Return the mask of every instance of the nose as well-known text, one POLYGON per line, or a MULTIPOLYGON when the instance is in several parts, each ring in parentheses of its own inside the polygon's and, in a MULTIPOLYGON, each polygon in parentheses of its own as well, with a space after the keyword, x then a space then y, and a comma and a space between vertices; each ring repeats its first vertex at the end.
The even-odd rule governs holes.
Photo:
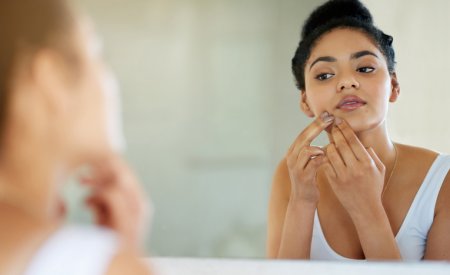
POLYGON ((359 89, 359 83, 352 74, 344 74, 346 75, 342 75, 338 82, 337 91, 339 92, 343 92, 344 90, 351 89, 359 89))

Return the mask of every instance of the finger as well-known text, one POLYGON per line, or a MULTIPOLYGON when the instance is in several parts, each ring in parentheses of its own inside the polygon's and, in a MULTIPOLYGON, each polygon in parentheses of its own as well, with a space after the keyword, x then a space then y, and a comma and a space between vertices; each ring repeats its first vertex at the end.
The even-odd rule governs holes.
POLYGON ((327 157, 329 161, 329 162, 333 168, 337 177, 340 177, 344 172, 346 168, 346 167, 334 144, 331 144, 327 146, 327 157))
POLYGON ((121 230, 116 224, 115 220, 112 216, 111 210, 105 205, 102 203, 89 203, 88 206, 94 214, 93 219, 93 220, 96 224, 100 226, 109 228, 117 232, 121 232, 121 230))
POLYGON ((85 202, 87 206, 93 213, 94 222, 99 225, 112 228, 112 226, 108 223, 110 220, 109 216, 108 218, 108 213, 107 208, 104 204, 104 203, 101 199, 97 198, 89 197, 91 198, 86 199, 85 202))
POLYGON ((304 147, 298 156, 297 160, 297 164, 296 166, 300 168, 303 171, 310 161, 316 158, 325 154, 323 150, 321 148, 313 146, 306 146, 308 147, 304 147))
POLYGON ((310 160, 307 165, 304 169, 305 173, 308 174, 315 176, 319 168, 324 163, 325 155, 320 155, 310 160))
POLYGON ((335 142, 335 145, 343 160, 346 166, 351 166, 355 165, 357 161, 356 157, 345 139, 345 138, 342 133, 337 127, 333 127, 332 132, 333 137, 335 142))
POLYGON ((133 200, 140 202, 144 200, 143 191, 140 186, 132 171, 124 161, 118 157, 114 157, 107 160, 101 164, 95 166, 93 176, 89 178, 83 178, 82 181, 85 185, 90 185, 95 189, 99 189, 108 188, 108 186, 115 186, 120 189, 129 196, 133 200))
POLYGON ((333 123, 334 119, 328 112, 324 112, 311 123, 299 134, 294 142, 289 149, 288 153, 296 152, 297 156, 302 147, 306 146, 311 144, 313 140, 319 136, 322 131, 333 123))
POLYGON ((114 173, 115 174, 115 178, 119 187, 123 188, 130 191, 131 193, 137 197, 141 197, 143 193, 143 191, 139 183, 132 170, 122 159, 119 158, 114 161, 114 163, 111 168, 113 174, 114 173))
POLYGON ((339 118, 337 119, 336 120, 336 125, 344 137, 347 143, 358 160, 363 161, 368 161, 369 159, 369 155, 351 127, 345 120, 339 118))
MULTIPOLYGON (((122 175, 123 167, 127 166, 120 156, 116 155, 111 155, 101 160, 97 160, 96 162, 91 164, 90 176, 84 177, 82 179, 88 182, 93 180, 98 182, 105 183, 114 183, 117 179, 117 177, 122 175)), ((118 180, 117 183, 121 183, 118 180)))
POLYGON ((321 166, 329 182, 332 183, 334 182, 337 176, 336 172, 333 167, 328 157, 324 157, 323 162, 321 166))
POLYGON ((126 206, 124 205, 130 202, 122 195, 118 189, 111 191, 104 195, 105 200, 108 206, 111 227, 120 233, 124 242, 129 244, 133 246, 139 246, 138 241, 142 236, 140 236, 143 224, 141 211, 140 211, 131 205, 126 206))
POLYGON ((120 201, 124 202, 122 206, 119 205, 118 207, 126 208, 129 211, 135 213, 141 213, 143 208, 144 204, 140 194, 137 195, 130 191, 117 184, 111 184, 109 185, 104 185, 103 187, 94 189, 93 190, 90 196, 87 200, 91 202, 93 201, 99 203, 103 204, 106 208, 110 209, 114 206, 119 203, 120 202, 116 202, 108 200, 110 194, 120 194, 120 201), (110 205, 110 203, 114 203, 115 205, 110 205))
POLYGON ((333 136, 331 132, 331 131, 333 127, 332 126, 328 128, 326 129, 328 129, 327 132, 327 136, 330 143, 335 143, 333 136))
POLYGON ((89 186, 95 188, 111 183, 113 179, 113 175, 106 169, 106 166, 102 165, 103 166, 97 165, 93 165, 90 170, 88 176, 87 174, 79 175, 78 178, 79 183, 85 186, 89 186))
POLYGON ((83 176, 78 178, 79 183, 85 186, 90 186, 92 187, 100 185, 103 181, 99 179, 92 176, 91 177, 83 176))
POLYGON ((380 172, 384 172, 385 171, 385 167, 384 165, 377 155, 371 147, 370 146, 367 150, 367 151, 371 158, 374 162, 377 168, 380 172))
POLYGON ((107 192, 103 192, 94 195, 87 200, 88 205, 92 207, 96 212, 97 219, 101 225, 105 225, 116 231, 120 233, 125 233, 128 235, 130 231, 129 227, 134 227, 138 221, 136 213, 121 192, 117 189, 112 189, 107 192))
POLYGON ((316 179, 318 171, 325 157, 324 155, 320 155, 322 156, 317 156, 317 157, 309 161, 303 172, 302 176, 306 181, 310 181, 314 182, 315 178, 316 179))

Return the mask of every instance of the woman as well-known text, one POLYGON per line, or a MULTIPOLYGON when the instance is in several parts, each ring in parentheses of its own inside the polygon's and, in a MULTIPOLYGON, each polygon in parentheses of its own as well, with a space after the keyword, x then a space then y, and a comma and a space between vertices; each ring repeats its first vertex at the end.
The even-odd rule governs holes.
POLYGON ((0 117, 1 140, 0 173, 0 274, 150 274, 146 265, 138 259, 146 212, 146 204, 136 180, 127 166, 115 152, 112 137, 108 136, 107 117, 107 99, 111 100, 111 78, 102 62, 100 46, 89 23, 73 12, 64 0, 13 0, 0 3, 0 117), (82 181, 92 191, 86 202, 93 210, 98 225, 90 227, 64 227, 64 203, 60 196, 61 184, 80 167, 88 167, 90 172, 84 175, 82 181))
POLYGON ((374 260, 450 260, 450 179, 447 175, 450 165, 450 157, 425 149, 391 142, 386 126, 388 106, 399 98, 400 90, 395 71, 395 57, 391 36, 385 34, 374 26, 370 12, 358 1, 335 1, 326 2, 312 13, 303 27, 302 39, 292 61, 293 72, 300 92, 302 112, 316 119, 301 132, 276 170, 270 200, 268 234, 268 258, 281 258, 333 260, 363 259, 374 260), (323 148, 313 147, 310 143, 323 131, 327 131, 330 143, 323 148))

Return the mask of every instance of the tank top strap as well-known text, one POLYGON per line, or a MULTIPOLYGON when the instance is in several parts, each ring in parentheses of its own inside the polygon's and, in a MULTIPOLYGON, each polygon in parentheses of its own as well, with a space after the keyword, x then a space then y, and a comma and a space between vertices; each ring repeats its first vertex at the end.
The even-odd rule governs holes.
POLYGON ((422 229, 421 231, 427 234, 433 222, 436 202, 444 180, 450 168, 450 156, 446 155, 440 154, 433 163, 428 172, 421 186, 418 191, 405 219, 403 227, 408 227, 408 223, 416 221, 415 226, 422 229))

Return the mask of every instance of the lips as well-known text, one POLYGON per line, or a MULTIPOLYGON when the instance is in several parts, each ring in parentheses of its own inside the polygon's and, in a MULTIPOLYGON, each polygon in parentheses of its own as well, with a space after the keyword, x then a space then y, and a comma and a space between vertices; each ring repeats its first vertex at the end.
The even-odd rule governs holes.
POLYGON ((356 96, 346 96, 340 101, 336 108, 342 110, 347 111, 351 111, 359 108, 367 104, 366 103, 366 102, 360 98, 356 96))

